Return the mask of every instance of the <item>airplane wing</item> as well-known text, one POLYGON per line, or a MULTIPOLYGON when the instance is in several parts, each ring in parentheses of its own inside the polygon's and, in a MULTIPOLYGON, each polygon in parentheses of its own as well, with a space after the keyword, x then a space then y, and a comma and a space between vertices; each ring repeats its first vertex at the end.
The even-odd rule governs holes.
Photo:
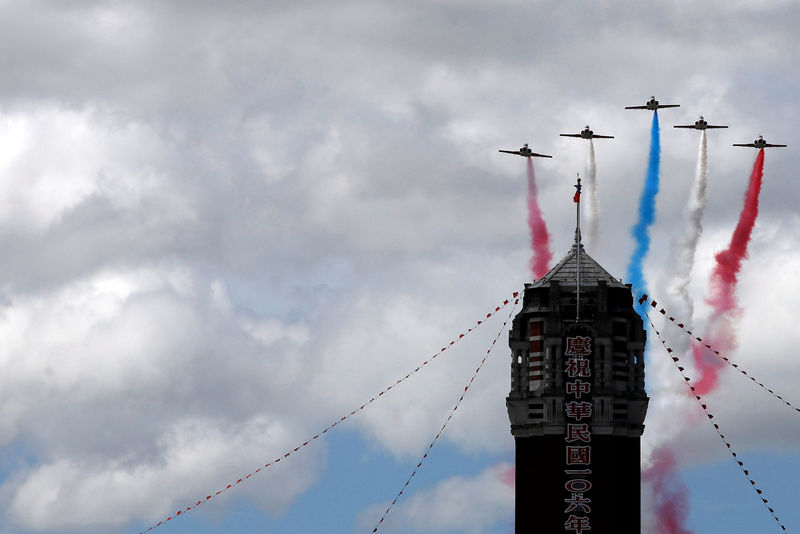
POLYGON ((674 128, 681 128, 694 129, 697 127, 693 124, 691 125, 675 125, 674 128))
POLYGON ((659 104, 658 107, 659 108, 673 108, 680 107, 680 105, 663 105, 659 104))
POLYGON ((628 106, 624 108, 627 109, 648 109, 648 106, 628 106))
POLYGON ((578 138, 582 137, 582 135, 578 133, 579 134, 558 134, 561 136, 570 137, 574 137, 578 138))
POLYGON ((728 128, 728 126, 720 125, 707 125, 706 128, 709 129, 715 129, 724 128, 728 128))
POLYGON ((499 152, 513 154, 517 155, 521 155, 522 154, 518 151, 500 150, 499 151, 499 152))
POLYGON ((765 149, 767 147, 787 147, 787 145, 783 144, 770 144, 768 143, 764 145, 765 149))
POLYGON ((615 137, 613 136, 603 135, 593 134, 593 137, 595 138, 599 138, 610 139, 615 137))
POLYGON ((551 155, 547 155, 535 153, 531 153, 531 156, 536 157, 548 158, 552 158, 552 156, 551 155))
POLYGON ((751 143, 747 144, 733 144, 733 146, 746 147, 750 147, 755 148, 755 144, 754 143, 751 143))

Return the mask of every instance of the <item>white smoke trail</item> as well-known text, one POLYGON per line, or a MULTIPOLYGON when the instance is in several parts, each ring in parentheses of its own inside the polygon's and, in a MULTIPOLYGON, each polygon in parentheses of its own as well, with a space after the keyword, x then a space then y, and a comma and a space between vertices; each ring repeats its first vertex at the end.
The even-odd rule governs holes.
POLYGON ((587 163, 586 179, 588 184, 588 207, 587 216, 589 245, 592 247, 597 247, 599 243, 599 203, 597 193, 596 168, 595 153, 592 139, 589 139, 589 153, 587 163))
MULTIPOLYGON (((697 245, 702 232, 702 218, 706 204, 707 168, 707 153, 706 132, 702 130, 695 178, 685 210, 685 220, 681 236, 672 241, 666 267, 659 281, 659 294, 677 320, 691 327, 693 320, 693 303, 689 293, 690 276, 694 265, 697 245)), ((649 484, 654 511, 663 532, 690 533, 684 525, 688 504, 683 497, 682 482, 676 473, 670 443, 676 436, 670 436, 669 440, 657 446, 653 454, 652 462, 654 469, 650 474, 649 484)), ((678 417, 685 417, 688 409, 697 409, 686 404, 689 400, 684 391, 664 388, 649 411, 664 414, 669 413, 672 418, 678 409, 684 413, 678 417)), ((680 335, 671 341, 672 348, 679 354, 692 354, 689 339, 680 335)), ((692 361, 691 357, 685 357, 682 362, 692 361)), ((654 315, 658 325, 658 313, 654 315)), ((689 370, 694 374, 695 367, 689 370)))
POLYGON ((680 298, 685 307, 687 314, 685 318, 687 324, 691 324, 693 317, 693 306, 688 289, 692 269, 694 264, 697 245, 703 229, 702 220, 707 201, 706 194, 708 169, 707 168, 707 143, 705 129, 701 133, 696 174, 686 211, 686 219, 682 238, 676 249, 674 274, 669 289, 672 295, 680 298))

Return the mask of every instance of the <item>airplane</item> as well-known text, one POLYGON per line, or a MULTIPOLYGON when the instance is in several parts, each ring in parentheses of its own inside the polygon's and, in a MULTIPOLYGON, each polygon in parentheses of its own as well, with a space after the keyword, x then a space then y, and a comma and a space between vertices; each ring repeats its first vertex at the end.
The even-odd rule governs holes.
POLYGON ((553 158, 549 155, 540 154, 532 152, 530 148, 528 147, 528 143, 525 143, 523 147, 522 147, 517 151, 499 150, 499 152, 512 154, 519 155, 525 157, 534 157, 553 158))
POLYGON ((675 125, 674 128, 692 128, 698 130, 712 129, 719 128, 728 128, 728 126, 720 125, 709 125, 701 115, 698 120, 692 125, 675 125))
POLYGON ((572 134, 559 134, 560 136, 581 138, 585 139, 602 138, 610 139, 615 137, 611 136, 595 134, 593 132, 587 124, 585 128, 580 133, 572 134))
POLYGON ((680 105, 672 105, 674 104, 664 105, 660 104, 655 98, 656 97, 652 96, 651 97, 644 106, 629 106, 624 109, 639 109, 656 110, 660 108, 667 108, 680 107, 680 105))
POLYGON ((770 144, 766 142, 760 134, 759 136, 753 143, 745 144, 733 144, 733 146, 750 147, 759 149, 771 147, 788 147, 784 144, 770 144))

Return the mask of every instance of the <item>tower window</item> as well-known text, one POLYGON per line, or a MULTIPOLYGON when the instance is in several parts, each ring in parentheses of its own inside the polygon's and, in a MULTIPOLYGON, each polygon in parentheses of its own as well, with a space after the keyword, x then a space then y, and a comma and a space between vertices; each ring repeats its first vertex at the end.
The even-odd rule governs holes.
POLYGON ((619 353, 627 353, 627 343, 624 341, 616 340, 616 339, 612 341, 612 351, 619 353))
POLYGON ((533 321, 529 323, 529 336, 532 337, 537 336, 541 336, 543 332, 542 324, 543 325, 542 321, 533 321))
POLYGON ((617 336, 624 337, 627 335, 627 326, 625 322, 618 321, 614 321, 612 324, 613 331, 612 332, 613 336, 617 336))

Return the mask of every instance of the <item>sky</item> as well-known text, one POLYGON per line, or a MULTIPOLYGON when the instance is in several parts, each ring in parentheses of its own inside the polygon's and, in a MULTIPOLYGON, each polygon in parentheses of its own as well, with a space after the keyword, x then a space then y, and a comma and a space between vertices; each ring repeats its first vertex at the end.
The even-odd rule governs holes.
MULTIPOLYGON (((756 152, 730 146, 762 136, 790 148, 767 151, 761 209, 739 283, 738 348, 728 356, 798 407, 795 308, 800 299, 800 218, 796 210, 800 75, 799 4, 788 1, 629 2, 451 1, 192 1, 0 0, 0 292, 0 533, 139 533, 292 450, 415 369, 531 281, 524 159, 497 153, 526 144, 554 157, 535 161, 540 201, 557 263, 574 239, 574 176, 586 168, 587 142, 557 136, 585 126, 616 138, 595 142, 600 236, 586 250, 611 273, 622 278, 635 243, 630 235, 647 166, 651 112, 623 110, 652 96, 682 107, 661 111, 661 185, 644 273, 656 300, 670 281, 669 263, 695 172, 699 133, 671 128, 703 116, 731 128, 708 133, 708 203, 690 285, 696 331, 702 332, 712 313, 706 299, 715 252, 728 246, 756 152)), ((445 431, 379 532, 498 534, 513 533, 513 446, 505 405, 510 382, 506 306, 419 372, 291 456, 157 529, 155 533, 371 532, 442 425, 496 336, 501 336, 445 431)), ((691 533, 779 531, 695 403, 653 333, 646 356, 650 405, 643 441, 643 466, 660 445, 674 450, 691 533)), ((800 529, 794 480, 800 475, 799 415, 734 372, 724 371, 719 389, 706 398, 718 422, 790 532, 800 529)), ((644 531, 654 531, 653 497, 643 492, 644 531)), ((663 328, 671 344, 682 344, 679 330, 663 328)))

